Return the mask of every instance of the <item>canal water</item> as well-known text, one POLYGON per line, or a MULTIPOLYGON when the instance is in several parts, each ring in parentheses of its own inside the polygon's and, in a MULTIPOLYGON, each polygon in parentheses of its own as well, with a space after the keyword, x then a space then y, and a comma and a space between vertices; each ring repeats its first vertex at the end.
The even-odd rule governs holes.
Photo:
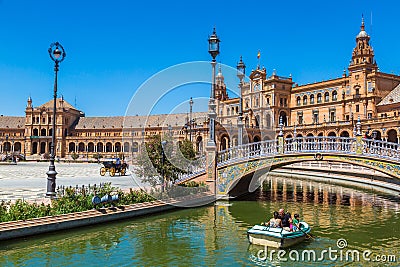
POLYGON ((400 266, 400 201, 399 196, 316 182, 267 177, 261 188, 252 194, 242 199, 229 202, 219 201, 215 204, 204 207, 180 210, 98 226, 89 227, 12 241, 3 241, 0 245, 0 266, 197 266, 400 266), (252 226, 268 219, 274 211, 282 207, 292 213, 299 213, 301 217, 311 225, 313 237, 293 247, 280 251, 249 244, 246 232, 252 226))

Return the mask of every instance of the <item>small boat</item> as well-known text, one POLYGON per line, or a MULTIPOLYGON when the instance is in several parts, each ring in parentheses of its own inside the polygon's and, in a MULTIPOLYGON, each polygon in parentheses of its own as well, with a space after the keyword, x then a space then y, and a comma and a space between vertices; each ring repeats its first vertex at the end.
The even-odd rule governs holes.
POLYGON ((249 241, 252 244, 265 246, 269 247, 280 248, 286 248, 294 245, 302 241, 310 236, 309 234, 311 230, 310 226, 305 222, 300 222, 301 229, 293 232, 287 231, 282 228, 273 228, 268 226, 256 225, 249 229, 247 233, 249 241))

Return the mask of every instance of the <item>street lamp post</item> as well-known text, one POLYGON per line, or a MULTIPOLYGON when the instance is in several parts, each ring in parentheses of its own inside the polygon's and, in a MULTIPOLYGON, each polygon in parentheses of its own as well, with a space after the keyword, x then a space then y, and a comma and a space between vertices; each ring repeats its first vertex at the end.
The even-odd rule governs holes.
POLYGON ((165 145, 169 142, 167 141, 163 141, 161 142, 162 150, 161 167, 162 183, 162 192, 164 192, 165 182, 165 173, 164 169, 165 159, 165 154, 164 149, 165 151, 165 145))
POLYGON ((51 198, 56 196, 55 187, 56 189, 56 177, 57 173, 55 169, 55 163, 54 165, 55 155, 55 145, 56 123, 56 109, 57 87, 57 82, 59 66, 59 63, 63 61, 66 55, 65 51, 63 47, 59 42, 56 42, 51 44, 48 50, 51 59, 54 61, 55 65, 54 69, 55 73, 54 89, 53 106, 52 131, 52 138, 50 158, 50 163, 49 170, 47 173, 47 189, 46 196, 51 198))
POLYGON ((8 139, 9 137, 7 133, 6 136, 6 142, 4 146, 5 146, 6 157, 5 158, 7 161, 8 154, 8 150, 9 146, 8 139))
POLYGON ((208 146, 215 146, 215 121, 217 114, 216 115, 215 92, 215 75, 216 57, 219 53, 219 45, 220 41, 216 33, 216 31, 214 27, 213 34, 209 37, 208 41, 209 45, 209 49, 208 51, 212 57, 212 63, 211 61, 212 69, 212 83, 209 104, 209 114, 208 112, 209 120, 209 135, 208 146))
POLYGON ((170 124, 168 127, 169 135, 169 137, 172 138, 172 127, 170 124))
POLYGON ((192 107, 194 102, 193 101, 192 97, 191 97, 189 102, 190 106, 190 110, 189 123, 190 123, 189 126, 189 139, 191 143, 192 141, 192 107))
POLYGON ((240 81, 239 86, 239 92, 240 96, 239 101, 239 106, 238 123, 237 121, 238 127, 238 144, 240 147, 243 143, 243 110, 242 101, 243 103, 242 96, 243 81, 245 74, 245 69, 246 67, 243 61, 242 62, 242 57, 241 55, 240 60, 237 65, 237 77, 238 77, 240 81))
POLYGON ((133 147, 134 143, 134 137, 135 131, 132 130, 131 135, 132 135, 131 150, 131 161, 133 165, 133 156, 134 150, 133 152, 134 148, 134 145, 133 147))

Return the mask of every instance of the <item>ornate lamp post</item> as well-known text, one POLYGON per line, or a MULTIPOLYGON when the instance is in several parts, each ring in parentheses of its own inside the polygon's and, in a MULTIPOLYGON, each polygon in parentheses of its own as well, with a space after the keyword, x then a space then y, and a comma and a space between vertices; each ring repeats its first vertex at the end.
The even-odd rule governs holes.
POLYGON ((56 123, 56 109, 57 87, 57 82, 59 66, 59 63, 63 61, 66 55, 65 51, 63 47, 60 43, 56 42, 51 44, 48 50, 50 57, 55 63, 54 71, 55 71, 54 93, 53 104, 52 132, 52 138, 50 158, 50 163, 49 170, 47 173, 47 188, 46 197, 56 197, 55 187, 56 189, 56 177, 57 173, 55 169, 54 161, 55 157, 55 145, 56 123))
POLYGON ((162 183, 162 192, 164 192, 165 186, 165 172, 164 168, 165 162, 165 146, 167 145, 168 141, 162 141, 161 144, 162 148, 161 146, 162 152, 161 163, 161 167, 162 183))
POLYGON ((131 160, 133 165, 133 154, 134 150, 133 152, 134 148, 134 145, 133 147, 134 143, 134 137, 135 131, 132 130, 131 135, 132 135, 131 150, 131 160))
POLYGON ((9 146, 8 139, 9 137, 7 133, 6 135, 6 142, 4 146, 5 146, 6 157, 5 158, 7 161, 8 153, 9 146))
POLYGON ((241 55, 240 60, 237 65, 237 77, 238 77, 240 81, 239 86, 239 92, 240 96, 239 105, 239 111, 237 124, 238 126, 238 144, 240 147, 243 143, 243 116, 242 97, 242 93, 243 81, 245 74, 245 69, 246 67, 243 61, 242 62, 242 57, 241 55))
POLYGON ((211 182, 210 186, 212 192, 216 195, 217 186, 216 171, 216 157, 217 149, 215 141, 215 120, 217 116, 216 112, 215 93, 215 75, 216 57, 219 53, 219 45, 220 41, 218 37, 214 27, 213 33, 208 39, 208 44, 209 46, 208 51, 213 59, 211 63, 212 67, 212 82, 211 91, 208 108, 209 128, 209 136, 206 147, 207 154, 206 156, 207 174, 207 178, 206 182, 211 182))
POLYGON ((215 94, 215 75, 216 57, 219 53, 219 45, 220 41, 216 33, 216 31, 214 27, 213 34, 209 37, 208 41, 209 45, 209 49, 208 51, 212 57, 212 63, 211 61, 212 69, 212 82, 210 98, 209 103, 209 111, 208 115, 210 120, 209 125, 209 135, 208 146, 215 146, 215 119, 217 115, 216 113, 215 94))
POLYGON ((190 109, 189 124, 190 122, 189 127, 189 139, 191 143, 192 141, 192 107, 194 102, 193 101, 191 96, 189 103, 190 105, 190 109))

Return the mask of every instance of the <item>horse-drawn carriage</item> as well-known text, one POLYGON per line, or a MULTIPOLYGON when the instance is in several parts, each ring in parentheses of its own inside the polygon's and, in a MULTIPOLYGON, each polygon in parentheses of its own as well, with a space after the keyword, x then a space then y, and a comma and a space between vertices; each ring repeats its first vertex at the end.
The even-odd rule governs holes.
POLYGON ((110 176, 115 176, 116 173, 119 173, 121 176, 126 174, 126 169, 127 171, 128 166, 126 163, 118 164, 113 161, 106 161, 102 162, 103 167, 100 168, 100 175, 103 176, 108 172, 109 172, 110 176))

